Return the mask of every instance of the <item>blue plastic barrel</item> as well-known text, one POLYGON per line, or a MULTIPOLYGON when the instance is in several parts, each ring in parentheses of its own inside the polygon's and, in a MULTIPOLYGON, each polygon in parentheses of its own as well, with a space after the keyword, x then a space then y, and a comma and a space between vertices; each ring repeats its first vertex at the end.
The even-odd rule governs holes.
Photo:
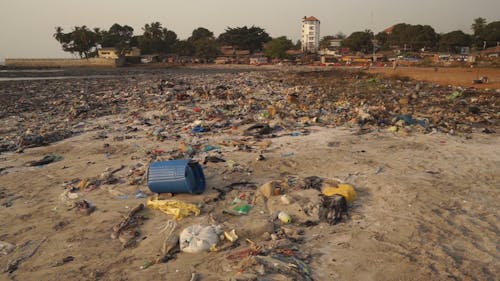
POLYGON ((204 192, 206 186, 205 179, 201 165, 196 162, 188 160, 172 160, 168 161, 163 161, 151 163, 148 170, 147 179, 148 186, 151 191, 157 193, 184 193, 199 194, 204 192))

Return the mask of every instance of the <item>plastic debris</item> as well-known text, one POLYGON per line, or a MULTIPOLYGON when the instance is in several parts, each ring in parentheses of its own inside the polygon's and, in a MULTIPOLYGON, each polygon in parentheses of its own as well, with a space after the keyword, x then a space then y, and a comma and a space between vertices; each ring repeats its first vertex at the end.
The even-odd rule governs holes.
POLYGON ((0 255, 6 255, 12 252, 16 247, 16 246, 10 243, 4 241, 0 241, 0 255))
POLYGON ((143 270, 148 268, 153 264, 149 261, 145 261, 140 267, 140 269, 141 269, 143 270))
POLYGON ((204 147, 203 151, 206 152, 208 152, 214 150, 220 149, 220 147, 218 146, 213 146, 208 144, 207 143, 204 147))
POLYGON ((169 215, 173 215, 175 220, 179 220, 191 215, 199 216, 200 210, 195 204, 186 203, 176 200, 168 199, 170 200, 162 200, 155 197, 150 197, 147 202, 147 207, 153 209, 157 209, 169 215))
POLYGON ((285 212, 280 211, 278 214, 278 219, 283 222, 283 223, 288 224, 292 222, 292 219, 290 215, 285 212))
POLYGON ((347 184, 341 183, 343 184, 339 184, 336 186, 325 185, 322 189, 322 193, 327 196, 340 195, 344 197, 348 203, 352 203, 356 198, 357 197, 356 192, 353 186, 347 184))
POLYGON ((81 200, 81 201, 76 202, 75 206, 76 208, 76 212, 81 214, 84 215, 89 215, 95 210, 95 206, 92 205, 92 204, 85 200, 81 200))
POLYGON ((179 242, 181 251, 189 253, 196 253, 209 251, 213 246, 216 246, 219 240, 218 236, 221 232, 220 228, 212 226, 193 225, 186 228, 180 233, 179 242))
POLYGON ((147 194, 139 190, 137 192, 136 190, 135 197, 137 199, 147 198, 147 194))
POLYGON ((235 211, 239 214, 247 215, 251 209, 252 207, 252 206, 248 204, 244 204, 234 207, 233 210, 235 211))
POLYGON ((63 158, 62 156, 56 155, 48 155, 41 158, 43 159, 32 161, 25 163, 25 166, 40 166, 45 165, 62 160, 63 158))
POLYGON ((233 242, 237 241, 239 237, 237 235, 235 229, 234 229, 229 232, 224 231, 224 237, 231 242, 233 242))
POLYGON ((447 99, 452 100, 453 100, 461 96, 462 96, 463 92, 455 91, 453 92, 448 96, 447 95, 447 99))

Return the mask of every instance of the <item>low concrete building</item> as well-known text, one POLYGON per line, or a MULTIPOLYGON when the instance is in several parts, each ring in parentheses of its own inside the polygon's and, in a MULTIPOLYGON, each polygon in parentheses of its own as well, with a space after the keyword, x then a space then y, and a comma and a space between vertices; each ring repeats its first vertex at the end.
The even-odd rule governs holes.
POLYGON ((485 57, 493 57, 491 58, 498 57, 496 58, 500 57, 500 46, 498 46, 494 47, 488 48, 484 50, 479 52, 480 56, 485 57))
MULTIPOLYGON (((119 54, 118 50, 115 49, 117 48, 102 48, 98 50, 98 57, 101 58, 111 59, 115 59, 119 58, 119 54)), ((132 47, 131 50, 125 53, 125 57, 140 57, 141 55, 141 51, 140 49, 136 47, 132 47)))
POLYGON ((267 64, 268 62, 268 58, 264 56, 251 56, 250 59, 249 63, 252 65, 256 65, 267 64))
POLYGON ((231 63, 231 59, 228 57, 217 57, 214 61, 215 64, 227 64, 231 63))

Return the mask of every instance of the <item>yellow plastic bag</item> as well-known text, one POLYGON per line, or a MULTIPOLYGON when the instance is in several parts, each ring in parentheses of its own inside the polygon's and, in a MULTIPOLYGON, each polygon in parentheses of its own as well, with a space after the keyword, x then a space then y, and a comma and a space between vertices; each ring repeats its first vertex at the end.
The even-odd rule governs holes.
POLYGON ((340 195, 344 197, 348 203, 349 203, 353 202, 356 198, 357 197, 356 192, 352 186, 348 184, 338 184, 338 186, 331 186, 327 185, 322 188, 322 193, 327 196, 338 195, 340 195))
POLYGON ((175 200, 161 200, 154 197, 150 197, 147 202, 147 207, 153 209, 157 209, 163 212, 174 216, 175 220, 179 220, 192 214, 198 216, 200 213, 200 209, 196 205, 175 200))

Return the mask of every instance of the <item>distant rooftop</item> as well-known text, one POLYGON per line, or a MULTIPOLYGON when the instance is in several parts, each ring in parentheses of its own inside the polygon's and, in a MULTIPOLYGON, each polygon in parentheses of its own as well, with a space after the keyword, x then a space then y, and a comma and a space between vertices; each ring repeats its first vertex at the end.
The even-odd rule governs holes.
POLYGON ((383 32, 388 34, 392 34, 394 27, 394 26, 394 25, 387 28, 384 30, 383 31, 383 32))
POLYGON ((312 16, 306 17, 304 15, 303 21, 319 21, 316 17, 312 16))

